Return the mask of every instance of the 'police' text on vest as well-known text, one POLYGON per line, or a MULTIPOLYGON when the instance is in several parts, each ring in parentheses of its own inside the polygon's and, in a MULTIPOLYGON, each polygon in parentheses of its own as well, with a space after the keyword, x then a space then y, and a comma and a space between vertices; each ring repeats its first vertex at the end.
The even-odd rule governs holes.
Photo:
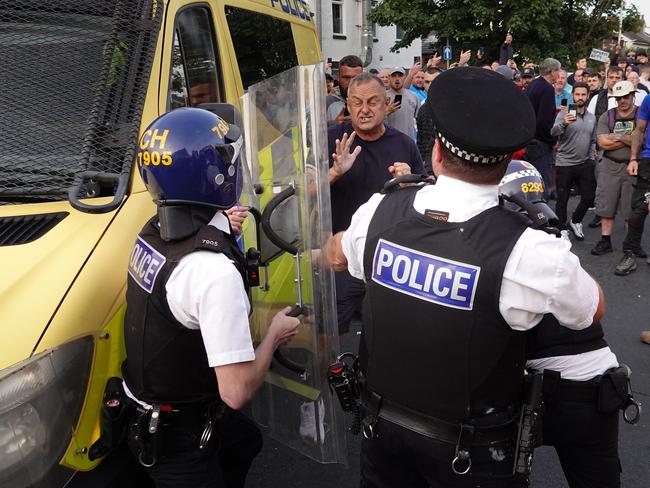
POLYGON ((400 293, 448 307, 472 311, 474 295, 477 287, 480 271, 480 267, 458 262, 427 254, 380 239, 375 250, 373 261, 372 280, 377 283, 400 293))
POLYGON ((128 271, 130 275, 139 286, 149 293, 151 293, 157 276, 162 266, 166 261, 165 257, 154 249, 145 241, 138 236, 132 251, 129 262, 128 271))

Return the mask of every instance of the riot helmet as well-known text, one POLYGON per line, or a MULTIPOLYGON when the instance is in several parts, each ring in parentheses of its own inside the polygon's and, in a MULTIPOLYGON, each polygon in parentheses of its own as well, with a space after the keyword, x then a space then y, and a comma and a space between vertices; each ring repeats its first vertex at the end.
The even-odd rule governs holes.
POLYGON ((532 228, 555 227, 558 223, 558 219, 554 211, 549 207, 544 198, 544 182, 538 170, 531 164, 522 160, 512 160, 509 164, 505 174, 499 185, 499 193, 504 202, 504 206, 511 210, 526 213, 532 223, 532 228))
POLYGON ((136 160, 140 174, 147 189, 159 207, 186 205, 205 206, 217 209, 227 209, 235 205, 241 193, 242 183, 240 168, 240 155, 243 143, 242 133, 239 127, 226 121, 214 113, 198 108, 179 108, 163 115, 152 122, 141 135, 136 152, 136 160))

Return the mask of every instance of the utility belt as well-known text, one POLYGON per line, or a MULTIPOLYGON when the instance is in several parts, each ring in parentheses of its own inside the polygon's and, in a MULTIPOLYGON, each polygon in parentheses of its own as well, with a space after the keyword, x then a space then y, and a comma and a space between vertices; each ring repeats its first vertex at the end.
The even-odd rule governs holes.
POLYGON ((146 408, 129 398, 124 391, 121 378, 113 377, 108 380, 104 394, 104 399, 100 419, 100 437, 89 449, 89 459, 93 460, 105 456, 126 440, 130 448, 136 455, 143 466, 151 468, 163 455, 163 441, 166 431, 171 428, 185 430, 191 432, 201 432, 198 448, 202 449, 206 447, 211 439, 216 425, 226 413, 227 407, 221 400, 217 400, 175 405, 170 404, 154 403, 151 408, 146 408))
POLYGON ((589 381, 577 381, 562 379, 559 372, 545 369, 543 377, 543 391, 544 401, 548 408, 554 408, 561 401, 587 403, 594 405, 600 413, 610 414, 619 410, 623 411, 623 418, 627 423, 634 424, 639 421, 641 413, 641 404, 634 399, 631 386, 631 369, 623 363, 619 367, 611 369, 589 381))
POLYGON ((127 440, 130 448, 136 455, 140 463, 145 467, 152 467, 160 459, 164 458, 164 452, 163 448, 166 435, 171 429, 200 433, 197 449, 205 449, 213 437, 217 425, 223 418, 226 413, 227 407, 220 399, 215 401, 176 405, 155 403, 148 409, 134 403, 134 410, 130 421, 127 440))
POLYGON ((527 375, 525 400, 523 405, 513 405, 493 413, 459 422, 436 418, 414 410, 387 399, 366 387, 363 375, 358 368, 358 362, 355 358, 351 367, 342 360, 345 356, 355 357, 347 352, 338 358, 337 362, 331 365, 327 375, 330 386, 337 395, 344 410, 355 414, 352 430, 356 435, 360 430, 369 441, 380 435, 377 426, 382 419, 423 436, 455 447, 454 456, 450 461, 452 470, 459 475, 472 475, 496 478, 530 474, 533 452, 537 442, 538 420, 541 408, 541 395, 542 385, 541 374, 527 375))

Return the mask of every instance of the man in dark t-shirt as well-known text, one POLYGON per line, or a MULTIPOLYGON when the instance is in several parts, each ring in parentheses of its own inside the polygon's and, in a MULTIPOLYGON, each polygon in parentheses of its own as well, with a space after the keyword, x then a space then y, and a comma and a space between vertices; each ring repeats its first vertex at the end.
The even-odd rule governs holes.
MULTIPOLYGON (((328 130, 328 143, 330 158, 329 179, 330 183, 333 233, 347 229, 356 210, 374 194, 380 191, 386 182, 394 176, 411 173, 426 174, 418 149, 412 138, 384 124, 388 102, 382 81, 374 75, 362 72, 349 83, 347 105, 351 120, 332 127, 328 130)), ((348 331, 351 318, 362 302, 366 290, 363 282, 352 277, 345 271, 336 274, 337 304, 339 330, 342 334, 348 331)))

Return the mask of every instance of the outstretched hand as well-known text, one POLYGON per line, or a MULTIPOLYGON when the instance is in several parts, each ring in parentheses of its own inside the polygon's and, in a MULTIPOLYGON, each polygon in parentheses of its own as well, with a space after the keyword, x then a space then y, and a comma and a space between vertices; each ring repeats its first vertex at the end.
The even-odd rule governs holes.
POLYGON ((349 137, 347 133, 344 133, 341 140, 337 139, 336 142, 336 152, 332 154, 333 165, 332 169, 339 177, 346 173, 353 165, 362 148, 361 146, 357 146, 351 153, 350 149, 355 138, 356 134, 353 130, 349 137))

